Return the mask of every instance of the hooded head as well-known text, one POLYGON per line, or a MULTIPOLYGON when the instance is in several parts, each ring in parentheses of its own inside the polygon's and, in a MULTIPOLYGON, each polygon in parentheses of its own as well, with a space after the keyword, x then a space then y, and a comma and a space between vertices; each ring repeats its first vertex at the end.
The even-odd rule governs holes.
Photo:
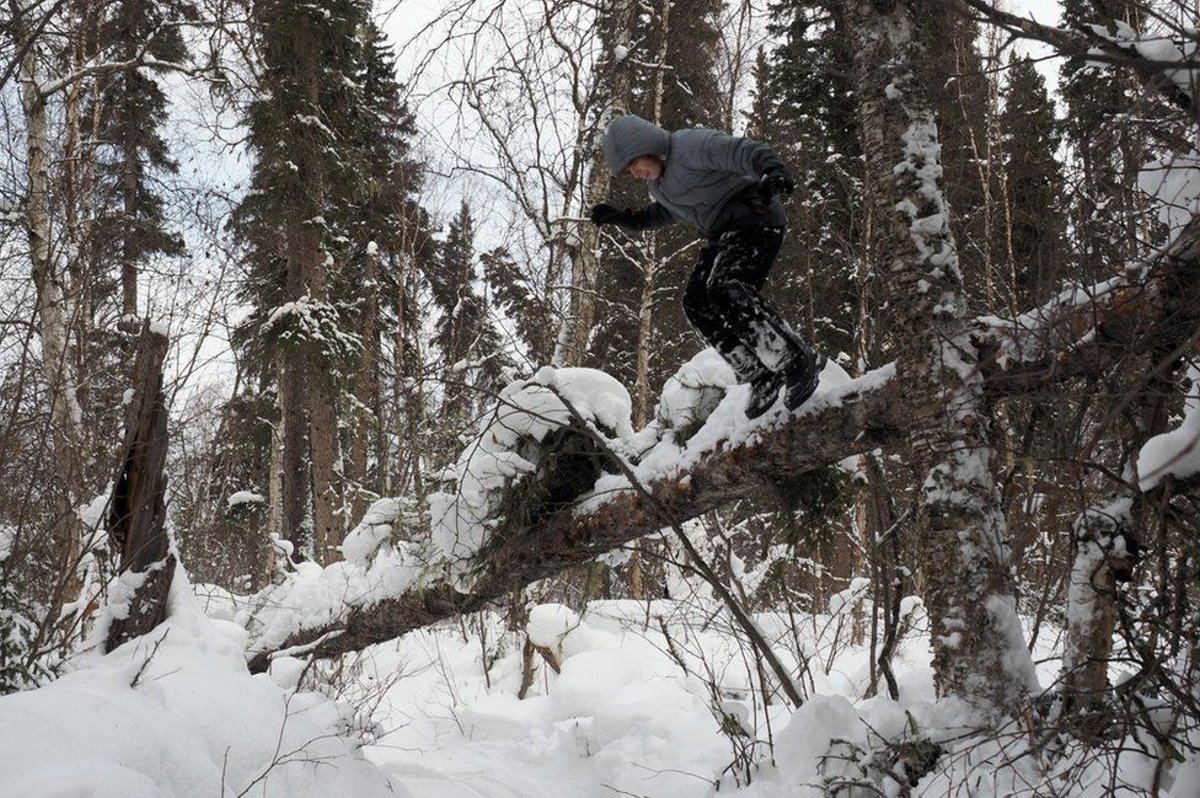
POLYGON ((617 175, 632 161, 642 155, 666 156, 670 141, 670 134, 663 129, 633 114, 626 114, 611 121, 603 134, 602 148, 610 174, 617 175))

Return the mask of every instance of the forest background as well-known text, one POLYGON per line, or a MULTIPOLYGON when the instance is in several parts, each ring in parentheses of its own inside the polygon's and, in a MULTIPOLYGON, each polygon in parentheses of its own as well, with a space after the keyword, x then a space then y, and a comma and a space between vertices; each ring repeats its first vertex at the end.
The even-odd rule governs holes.
MULTIPOLYGON (((585 220, 591 203, 642 204, 644 187, 610 178, 599 165, 597 136, 614 113, 634 112, 667 128, 710 126, 773 143, 800 184, 787 206, 792 228, 766 293, 856 388, 838 402, 874 401, 853 421, 813 412, 769 421, 798 435, 739 442, 765 462, 790 461, 776 480, 739 475, 651 526, 679 533, 638 538, 639 520, 620 516, 588 543, 566 534, 559 572, 529 575, 482 544, 464 556, 488 562, 509 635, 521 639, 532 606, 554 602, 582 611, 594 600, 678 598, 680 573, 709 585, 758 660, 772 660, 753 613, 817 613, 852 605, 846 640, 870 647, 868 693, 899 694, 890 663, 919 595, 928 611, 938 695, 964 698, 987 716, 1024 714, 1097 750, 1148 734, 1164 773, 1197 744, 1195 436, 1195 107, 1192 79, 1196 10, 1178 2, 1063 2, 1060 27, 1046 27, 983 2, 899 3, 698 0, 417 4, 8 0, 0 18, 0 97, 7 150, 0 187, 0 689, 19 692, 53 681, 102 635, 109 650, 145 632, 124 607, 141 590, 160 621, 176 560, 207 594, 261 608, 316 567, 363 566, 440 538, 447 496, 458 496, 497 411, 531 378, 555 386, 545 367, 598 369, 628 388, 626 423, 683 446, 736 390, 704 361, 678 300, 699 243, 683 228, 636 236, 598 230, 585 220), (1031 683, 1024 658, 1049 634, 1063 665, 1054 685, 1031 683), (143 420, 161 450, 149 468, 135 440, 143 420), (667 398, 692 387, 687 424, 667 398)), ((522 459, 480 524, 557 519, 613 465, 650 461, 596 412, 588 450, 567 434, 513 444, 522 459)), ((295 622, 273 645, 339 655, 425 624, 420 618, 321 648, 327 639, 295 622)), ((760 665, 764 702, 802 703, 786 662, 760 665)), ((450 594, 449 609, 422 599, 430 622, 478 608, 450 594)), ((358 620, 382 617, 376 597, 345 602, 358 620)), ((524 668, 555 657, 530 642, 524 668)), ((270 655, 260 634, 247 659, 270 655)))

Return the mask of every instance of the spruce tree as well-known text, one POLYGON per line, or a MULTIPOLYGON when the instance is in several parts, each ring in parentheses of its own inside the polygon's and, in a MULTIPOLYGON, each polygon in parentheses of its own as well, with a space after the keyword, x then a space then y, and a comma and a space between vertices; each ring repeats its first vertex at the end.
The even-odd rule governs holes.
POLYGON ((780 38, 779 48, 761 56, 756 67, 755 105, 749 120, 749 133, 774 145, 797 176, 800 187, 786 204, 792 224, 766 294, 816 347, 832 354, 853 352, 858 299, 857 272, 861 249, 860 176, 856 97, 850 79, 851 57, 841 3, 825 1, 789 0, 772 5, 771 31, 780 38))
POLYGON ((351 310, 337 294, 337 276, 348 260, 345 218, 337 211, 365 194, 365 165, 355 147, 364 112, 362 73, 364 59, 359 32, 368 19, 370 5, 360 0, 298 5, 280 0, 261 0, 253 5, 257 51, 260 61, 258 98, 248 106, 249 143, 255 156, 250 192, 235 214, 236 229, 246 248, 246 293, 255 310, 245 326, 245 344, 256 357, 264 386, 277 381, 282 433, 282 534, 294 542, 297 553, 327 561, 335 557, 346 523, 337 475, 342 473, 338 426, 346 385, 362 343, 347 318, 351 310))
POLYGON ((1004 243, 1010 288, 1009 307, 1015 310, 1031 307, 1043 301, 1070 272, 1066 267, 1065 235, 1066 227, 1063 210, 1064 180, 1057 154, 1062 137, 1061 128, 1043 78, 1029 59, 1013 56, 1010 60, 1003 106, 999 116, 1000 143, 1005 181, 1003 193, 1006 203, 1004 243))
POLYGON ((990 299, 996 266, 1002 249, 992 237, 993 220, 1001 209, 995 197, 995 167, 989 139, 989 132, 994 112, 991 87, 978 46, 979 25, 957 13, 932 14, 920 22, 924 56, 916 65, 930 92, 937 120, 946 199, 949 205, 951 227, 958 245, 959 263, 965 277, 971 301, 986 304, 990 299))
POLYGON ((485 281, 491 292, 493 306, 512 320, 519 340, 520 350, 527 353, 529 365, 545 363, 550 359, 554 343, 553 312, 548 299, 528 277, 505 246, 480 254, 480 262, 483 268, 485 281))
MULTIPOLYGON (((646 411, 667 377, 704 344, 686 322, 679 299, 683 283, 696 260, 695 231, 682 225, 650 233, 630 235, 614 229, 611 237, 602 236, 597 294, 597 323, 585 364, 606 370, 632 389, 639 381, 639 353, 647 358, 644 397, 635 399, 635 411, 646 411)), ((714 26, 722 4, 716 0, 699 0, 683 8, 664 0, 638 6, 632 37, 638 44, 638 60, 632 67, 628 110, 669 130, 698 126, 722 128, 720 94, 715 67, 719 37, 714 26)), ((613 180, 608 201, 620 207, 641 207, 650 201, 645 186, 627 179, 613 180)))
POLYGON ((168 116, 168 102, 161 81, 167 67, 138 65, 139 60, 178 64, 187 56, 180 23, 196 14, 191 4, 160 0, 121 0, 111 3, 83 4, 77 20, 77 57, 90 52, 92 59, 129 65, 100 72, 93 81, 79 81, 68 104, 71 118, 68 135, 79 139, 65 172, 74 206, 67 209, 69 236, 75 236, 75 249, 68 258, 79 298, 81 399, 93 445, 92 457, 107 460, 122 421, 120 396, 125 389, 132 364, 132 346, 129 337, 140 329, 139 282, 144 267, 158 257, 183 255, 184 242, 167 220, 163 181, 179 170, 162 132, 168 116))
MULTIPOLYGON (((154 183, 156 175, 177 173, 178 167, 160 131, 167 118, 167 99, 157 77, 164 68, 132 65, 99 76, 85 118, 96 120, 91 134, 96 144, 95 218, 91 240, 91 260, 98 265, 112 264, 106 271, 118 274, 122 316, 135 316, 138 312, 138 274, 140 266, 154 254, 180 254, 184 248, 180 236, 167 228, 160 187, 154 183)), ((159 0, 121 0, 100 6, 95 49, 116 62, 134 62, 148 57, 160 62, 181 63, 187 53, 178 22, 196 12, 189 5, 159 0)))
POLYGON ((372 21, 359 27, 362 108, 353 131, 351 152, 362 161, 363 192, 333 210, 346 232, 345 265, 334 277, 334 294, 349 312, 346 322, 357 332, 363 346, 350 378, 354 398, 352 423, 342 424, 352 518, 360 517, 371 498, 404 491, 391 478, 389 464, 395 461, 391 431, 421 424, 421 418, 409 418, 397 402, 386 402, 384 386, 390 381, 420 378, 419 367, 412 358, 399 361, 386 355, 392 340, 388 329, 416 329, 417 323, 411 303, 404 303, 404 283, 414 278, 420 263, 432 257, 428 216, 417 200, 422 184, 422 165, 412 156, 410 139, 416 132, 415 120, 401 97, 402 88, 397 81, 395 59, 381 32, 372 21), (404 374, 389 374, 398 361, 408 364, 404 374))
POLYGON ((440 316, 435 325, 434 342, 440 351, 443 388, 441 416, 451 422, 451 426, 458 427, 481 405, 487 403, 487 394, 498 388, 499 371, 505 360, 500 336, 489 316, 489 309, 479 290, 476 277, 475 236, 474 222, 469 205, 464 201, 459 212, 449 224, 446 238, 438 248, 439 255, 426 275, 440 316))
MULTIPOLYGON (((1145 139, 1128 113, 1134 104, 1135 81, 1131 75, 1077 56, 1066 59, 1061 69, 1060 89, 1066 109, 1064 130, 1071 154, 1069 221, 1073 230, 1072 241, 1076 274, 1083 283, 1101 280, 1136 255, 1138 217, 1144 213, 1144 202, 1136 194, 1136 179, 1144 158, 1145 139)), ((1137 4, 1123 0, 1114 3, 1091 0, 1063 0, 1062 9, 1063 26, 1085 29, 1089 24, 1111 27, 1118 21, 1138 29, 1142 14, 1137 4)))

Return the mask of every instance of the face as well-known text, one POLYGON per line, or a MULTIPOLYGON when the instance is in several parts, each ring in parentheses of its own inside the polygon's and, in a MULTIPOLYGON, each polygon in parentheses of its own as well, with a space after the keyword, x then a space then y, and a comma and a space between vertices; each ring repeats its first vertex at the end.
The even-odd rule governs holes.
POLYGON ((626 166, 622 173, 635 179, 644 181, 649 180, 657 180, 661 177, 663 168, 662 162, 656 155, 642 155, 635 159, 626 166))

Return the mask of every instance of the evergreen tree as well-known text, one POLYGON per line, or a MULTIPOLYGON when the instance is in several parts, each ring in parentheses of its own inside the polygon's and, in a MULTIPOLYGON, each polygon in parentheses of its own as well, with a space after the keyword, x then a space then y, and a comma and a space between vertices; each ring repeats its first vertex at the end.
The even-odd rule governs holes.
POLYGON ((787 204, 792 227, 768 287, 768 295, 818 348, 835 354, 853 351, 858 300, 857 270, 861 255, 860 147, 857 130, 857 101, 850 79, 851 57, 843 12, 839 2, 792 0, 773 4, 771 28, 782 44, 768 56, 762 54, 756 67, 755 105, 749 120, 749 133, 776 146, 802 186, 787 204))
POLYGON ((480 257, 486 283, 491 290, 493 303, 496 308, 512 319, 523 351, 528 353, 528 358, 531 365, 549 362, 554 344, 554 334, 553 313, 548 298, 539 292, 505 247, 500 247, 484 253, 480 257))
MULTIPOLYGON (((1069 217, 1078 278, 1085 283, 1102 279, 1136 255, 1137 227, 1146 207, 1136 191, 1137 174, 1144 162, 1147 139, 1128 112, 1134 105, 1136 81, 1131 74, 1078 57, 1068 58, 1061 68, 1060 90, 1066 107, 1064 130, 1071 154, 1069 217)), ((1091 0, 1063 0, 1062 9, 1063 26, 1081 28, 1092 24, 1111 27, 1117 21, 1138 30, 1143 12, 1137 3, 1122 1, 1114 3, 1091 0)))
POLYGON ((1042 301, 1066 277, 1065 218, 1063 211, 1064 178, 1057 154, 1063 135, 1043 78, 1029 59, 1012 56, 1010 62, 1003 108, 999 117, 1000 142, 1005 180, 1006 220, 1006 260, 1012 295, 1008 304, 1014 310, 1030 307, 1042 301))
POLYGON ((349 312, 347 324, 354 326, 363 346, 352 376, 354 423, 343 424, 343 443, 348 458, 346 475, 352 495, 352 518, 359 518, 372 497, 402 493, 404 488, 393 484, 388 464, 394 461, 391 430, 421 425, 420 417, 407 417, 397 403, 385 403, 384 386, 392 364, 407 364, 403 374, 391 374, 391 380, 417 380, 420 368, 414 356, 398 359, 385 357, 390 340, 388 328, 414 330, 418 327, 411 303, 406 303, 404 285, 433 254, 428 216, 416 198, 422 185, 422 165, 412 157, 410 141, 416 130, 413 116, 401 97, 401 87, 396 78, 395 60, 381 32, 371 21, 360 27, 362 110, 353 133, 353 150, 363 162, 364 193, 334 211, 349 236, 345 244, 345 267, 335 275, 334 293, 349 312))
POLYGON ((474 224, 469 205, 464 201, 457 216, 450 222, 446 239, 439 245, 437 258, 427 276, 435 303, 441 314, 435 325, 434 341, 441 354, 441 372, 444 391, 440 415, 445 419, 465 421, 479 405, 488 403, 483 393, 496 390, 503 361, 501 337, 490 319, 486 302, 478 290, 475 271, 474 224))
POLYGON ((996 266, 1003 249, 992 237, 993 219, 999 215, 1000 207, 995 197, 995 167, 989 137, 994 110, 993 93, 978 46, 979 25, 957 13, 933 14, 921 22, 925 57, 916 65, 930 91, 938 126, 945 195, 949 205, 951 228, 958 246, 959 265, 966 279, 969 300, 985 307, 990 299, 996 266))
POLYGON ((132 347, 128 337, 140 330, 138 282, 143 268, 156 257, 183 255, 183 238, 167 222, 162 180, 179 170, 162 133, 168 114, 168 101, 160 81, 168 66, 139 66, 138 60, 175 64, 187 57, 180 23, 196 14, 192 5, 171 0, 120 0, 112 3, 82 3, 78 12, 74 57, 129 64, 120 68, 100 72, 92 81, 80 80, 68 100, 68 139, 75 139, 64 174, 67 185, 66 231, 72 246, 68 259, 79 301, 79 365, 85 428, 91 437, 92 457, 106 462, 122 421, 120 395, 125 391, 132 361, 132 347))
POLYGON ((0 696, 22 690, 35 688, 52 679, 55 674, 54 669, 38 653, 38 626, 23 597, 22 593, 11 580, 8 567, 0 567, 0 696))
MULTIPOLYGON (((179 254, 184 250, 181 238, 167 228, 161 194, 154 181, 155 174, 174 174, 178 168, 160 131, 167 118, 167 99, 155 75, 163 72, 163 67, 133 65, 100 75, 84 118, 96 120, 91 134, 96 145, 95 218, 90 244, 90 260, 106 273, 118 275, 123 316, 137 315, 139 266, 155 254, 179 254)), ((100 19, 96 31, 96 51, 118 62, 135 62, 148 57, 160 62, 181 63, 187 53, 178 22, 195 14, 190 5, 160 0, 122 0, 99 6, 100 19)))
POLYGON ((259 96, 248 108, 249 143, 256 156, 250 191, 235 215, 235 228, 247 251, 246 293, 255 310, 245 326, 244 342, 255 356, 265 385, 278 379, 281 418, 283 535, 292 540, 299 555, 314 554, 324 562, 334 557, 346 524, 337 477, 342 472, 338 425, 348 378, 362 342, 347 319, 353 311, 338 294, 338 272, 345 267, 348 235, 339 207, 355 204, 366 192, 366 165, 357 147, 366 111, 362 78, 365 59, 359 33, 369 18, 370 4, 359 0, 297 5, 279 0, 261 0, 253 5, 257 50, 261 62, 259 96))

